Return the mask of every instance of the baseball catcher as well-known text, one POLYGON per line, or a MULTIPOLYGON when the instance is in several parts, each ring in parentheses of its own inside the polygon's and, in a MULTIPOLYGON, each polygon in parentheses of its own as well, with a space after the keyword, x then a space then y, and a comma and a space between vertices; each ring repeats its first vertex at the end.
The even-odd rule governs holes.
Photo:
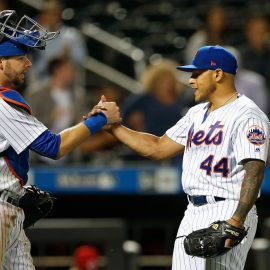
POLYGON ((205 258, 211 258, 222 255, 228 251, 233 247, 239 244, 247 234, 247 230, 244 228, 239 228, 232 225, 225 221, 216 221, 207 228, 194 231, 184 238, 184 246, 185 250, 188 255, 200 257, 205 258), (226 239, 230 239, 230 247, 225 246, 226 239))
POLYGON ((33 224, 39 219, 48 215, 52 207, 54 200, 49 193, 40 190, 34 186, 27 187, 29 164, 28 160, 30 151, 54 160, 60 159, 101 129, 107 124, 117 123, 121 121, 119 109, 115 102, 106 102, 102 104, 103 111, 87 118, 71 128, 65 129, 58 133, 53 132, 34 116, 31 107, 24 98, 14 87, 21 85, 25 82, 26 73, 32 65, 27 53, 34 49, 45 49, 47 41, 57 37, 59 32, 50 32, 26 15, 17 19, 15 10, 5 10, 0 12, 0 121, 1 125, 0 132, 0 245, 0 269, 24 269, 35 270, 30 252, 30 243, 23 230, 33 224))

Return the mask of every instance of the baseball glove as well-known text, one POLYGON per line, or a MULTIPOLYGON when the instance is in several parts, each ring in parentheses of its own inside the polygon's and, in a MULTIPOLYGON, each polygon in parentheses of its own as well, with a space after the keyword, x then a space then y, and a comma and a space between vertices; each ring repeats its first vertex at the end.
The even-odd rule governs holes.
POLYGON ((30 186, 25 188, 25 194, 19 199, 18 206, 24 210, 25 218, 23 226, 25 228, 32 226, 34 223, 40 219, 45 217, 51 212, 55 198, 51 196, 51 194, 45 191, 40 190, 37 186, 33 185, 30 186))
POLYGON ((231 247, 238 245, 247 234, 247 230, 243 228, 239 228, 232 225, 225 221, 217 221, 213 223, 207 228, 198 230, 191 233, 185 237, 184 242, 184 246, 185 250, 188 255, 200 257, 205 258, 212 258, 223 254, 230 250, 230 248, 224 247, 226 239, 231 239, 231 247))

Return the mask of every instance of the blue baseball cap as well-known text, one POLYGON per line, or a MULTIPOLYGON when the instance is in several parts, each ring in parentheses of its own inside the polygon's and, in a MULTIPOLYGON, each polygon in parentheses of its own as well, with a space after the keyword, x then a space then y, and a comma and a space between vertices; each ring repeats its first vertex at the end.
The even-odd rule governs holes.
POLYGON ((25 55, 29 52, 29 48, 23 45, 16 42, 14 42, 6 38, 0 42, 0 57, 18 56, 25 55))
POLYGON ((214 70, 219 68, 223 70, 223 71, 227 73, 233 74, 235 75, 238 67, 237 65, 237 61, 233 54, 228 50, 221 46, 216 45, 218 46, 205 46, 200 48, 197 52, 193 60, 191 65, 179 66, 177 66, 177 69, 188 72, 191 72, 195 70, 214 70))

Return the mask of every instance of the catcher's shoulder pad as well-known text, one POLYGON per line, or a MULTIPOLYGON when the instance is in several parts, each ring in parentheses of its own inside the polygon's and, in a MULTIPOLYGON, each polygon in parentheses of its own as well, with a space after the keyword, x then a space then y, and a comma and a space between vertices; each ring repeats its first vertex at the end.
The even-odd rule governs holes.
POLYGON ((30 106, 20 93, 12 89, 1 87, 0 88, 0 98, 1 98, 7 102, 18 107, 22 109, 31 115, 32 114, 32 110, 30 106))

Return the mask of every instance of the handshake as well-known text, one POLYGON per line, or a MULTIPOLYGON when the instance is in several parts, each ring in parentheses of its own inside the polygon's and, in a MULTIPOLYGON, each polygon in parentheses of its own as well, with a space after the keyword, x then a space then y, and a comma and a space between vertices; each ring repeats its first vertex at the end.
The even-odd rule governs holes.
POLYGON ((88 114, 89 115, 82 117, 85 119, 84 123, 89 129, 92 135, 93 134, 95 133, 102 128, 107 125, 117 124, 121 122, 122 120, 119 108, 115 102, 107 102, 106 98, 103 94, 100 101, 88 114))
POLYGON ((120 112, 119 108, 115 102, 107 102, 106 97, 103 95, 102 94, 100 102, 92 109, 91 114, 92 115, 102 112, 106 117, 107 119, 107 124, 114 124, 119 123, 123 120, 122 119, 120 116, 120 112))

